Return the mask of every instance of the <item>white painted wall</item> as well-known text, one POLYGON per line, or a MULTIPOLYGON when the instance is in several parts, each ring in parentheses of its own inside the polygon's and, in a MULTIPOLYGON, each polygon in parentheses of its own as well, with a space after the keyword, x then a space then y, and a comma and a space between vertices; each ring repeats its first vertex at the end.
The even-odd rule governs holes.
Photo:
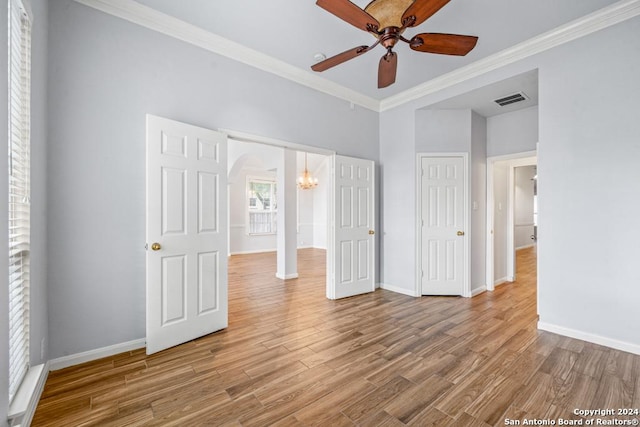
POLYGON ((518 249, 531 246, 536 242, 530 238, 534 233, 534 220, 533 216, 534 210, 534 183, 533 178, 536 174, 536 166, 521 166, 515 168, 514 191, 514 230, 515 248, 518 249))
MULTIPOLYGON (((234 254, 276 251, 276 235, 247 235, 247 211, 246 188, 248 177, 276 181, 276 171, 282 148, 261 144, 230 140, 228 161, 229 177, 230 253, 234 254)), ((311 171, 313 176, 319 178, 319 184, 317 188, 310 190, 297 190, 298 216, 297 242, 298 248, 315 247, 321 247, 326 249, 326 214, 327 198, 326 189, 328 176, 319 176, 319 172, 311 171), (315 219, 316 212, 322 215, 318 224, 315 219), (321 246, 317 246, 315 242, 316 238, 320 239, 321 246)), ((298 153, 297 177, 304 168, 303 153, 298 153)), ((314 154, 309 156, 326 157, 314 154)))
POLYGON ((486 212, 487 180, 486 173, 487 151, 487 132, 486 119, 475 112, 471 112, 470 132, 471 136, 470 145, 470 193, 471 207, 470 228, 471 235, 469 241, 471 253, 470 258, 470 284, 472 293, 486 289, 486 212))
POLYGON ((493 239, 494 257, 494 284, 504 282, 508 280, 508 274, 506 261, 508 248, 507 243, 507 228, 509 223, 508 218, 509 211, 508 206, 509 172, 510 168, 508 161, 496 161, 493 166, 493 184, 494 206, 493 239))
POLYGON ((318 178, 319 184, 310 194, 313 198, 313 235, 312 240, 314 248, 327 249, 328 215, 328 198, 329 196, 330 170, 331 157, 325 157, 316 170, 315 174, 318 178))
POLYGON ((247 184, 248 178, 254 178, 276 181, 276 169, 278 165, 278 159, 283 149, 262 144, 249 143, 230 140, 228 155, 229 183, 229 242, 231 254, 264 252, 276 250, 276 235, 247 235, 247 184))

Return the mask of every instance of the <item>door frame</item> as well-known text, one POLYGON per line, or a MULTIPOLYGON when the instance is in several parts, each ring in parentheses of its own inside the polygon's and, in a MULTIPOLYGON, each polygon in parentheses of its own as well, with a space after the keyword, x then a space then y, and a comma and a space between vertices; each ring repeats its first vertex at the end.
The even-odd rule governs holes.
POLYGON ((495 278, 494 263, 495 259, 494 244, 494 224, 495 214, 494 207, 495 203, 494 186, 494 170, 495 162, 509 161, 508 168, 507 216, 506 234, 507 238, 506 255, 506 278, 509 283, 516 279, 515 274, 515 233, 514 229, 515 223, 515 199, 514 195, 515 189, 515 168, 522 166, 537 165, 537 151, 528 151, 506 155, 487 157, 487 192, 486 233, 487 237, 486 242, 486 282, 488 291, 494 291, 495 287, 505 282, 495 284, 495 278))
MULTIPOLYGON (((274 138, 261 136, 240 131, 220 128, 217 130, 226 134, 228 139, 244 142, 264 144, 280 148, 285 148, 310 153, 324 155, 332 158, 330 161, 333 166, 335 163, 335 157, 337 153, 335 151, 282 140, 274 138)), ((332 278, 331 276, 334 266, 335 247, 334 236, 334 225, 332 222, 332 215, 334 203, 334 193, 335 181, 334 172, 328 174, 327 209, 327 234, 326 267, 326 293, 328 297, 332 278)), ((374 239, 374 252, 376 249, 374 239)))
POLYGON ((463 220, 465 233, 463 237, 463 272, 463 297, 472 297, 470 282, 470 261, 471 257, 470 250, 470 196, 469 187, 471 189, 469 165, 469 152, 445 152, 441 153, 427 152, 420 152, 416 154, 415 173, 416 194, 415 219, 415 234, 416 238, 415 245, 416 249, 415 282, 415 296, 422 297, 422 243, 419 231, 423 225, 421 224, 422 212, 421 208, 422 202, 422 160, 426 158, 458 157, 463 159, 463 169, 466 175, 464 180, 463 197, 464 202, 463 211, 463 220))

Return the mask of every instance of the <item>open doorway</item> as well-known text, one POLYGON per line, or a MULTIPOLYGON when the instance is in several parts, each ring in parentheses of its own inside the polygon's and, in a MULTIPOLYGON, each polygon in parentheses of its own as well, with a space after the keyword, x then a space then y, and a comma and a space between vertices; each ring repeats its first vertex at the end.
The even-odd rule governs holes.
POLYGON ((292 156, 287 159, 285 155, 286 148, 261 143, 230 139, 228 143, 229 245, 228 252, 231 257, 242 257, 242 263, 261 265, 259 270, 265 272, 273 270, 277 278, 286 280, 298 278, 297 261, 303 251, 314 253, 314 258, 327 253, 327 221, 330 156, 290 149, 292 156), (279 175, 285 167, 285 162, 290 162, 286 167, 295 169, 295 177, 300 176, 306 168, 317 182, 317 186, 307 189, 297 188, 293 185, 282 186, 283 177, 279 175), (294 256, 294 267, 285 272, 276 266, 286 250, 286 257, 294 256), (295 227, 283 227, 282 216, 295 212, 295 227), (287 233, 287 242, 293 240, 296 244, 286 248, 282 244, 283 237, 278 233, 287 233))
MULTIPOLYGON (((290 219, 296 216, 297 203, 286 203, 288 195, 296 195, 296 150, 303 153, 323 155, 325 161, 326 203, 326 267, 325 282, 326 296, 330 299, 337 299, 375 291, 376 263, 375 226, 376 222, 375 207, 375 165, 372 160, 362 159, 339 155, 332 151, 285 141, 228 130, 222 130, 229 140, 253 143, 257 146, 266 146, 278 148, 285 159, 285 167, 279 169, 278 180, 281 190, 277 190, 279 209, 286 209, 284 217, 290 219)), ((286 269, 282 275, 282 253, 297 259, 296 222, 285 221, 282 215, 277 215, 278 228, 287 227, 287 233, 276 234, 279 249, 282 244, 282 237, 286 235, 285 251, 277 250, 278 278, 285 279, 297 277, 297 273, 290 274, 286 269)))
POLYGON ((537 158, 534 151, 512 155, 489 158, 487 164, 487 235, 491 236, 487 240, 487 290, 494 290, 496 286, 516 280, 516 276, 519 251, 527 251, 527 259, 537 256, 537 158))

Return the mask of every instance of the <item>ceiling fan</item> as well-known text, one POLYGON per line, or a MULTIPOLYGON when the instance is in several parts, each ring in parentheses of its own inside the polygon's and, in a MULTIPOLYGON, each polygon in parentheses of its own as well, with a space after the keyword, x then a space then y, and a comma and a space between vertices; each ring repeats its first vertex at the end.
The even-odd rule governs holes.
POLYGON ((317 0, 316 4, 334 15, 377 38, 376 42, 370 46, 359 46, 346 51, 317 63, 311 67, 313 71, 321 72, 368 52, 380 43, 387 51, 379 61, 378 80, 378 88, 384 88, 394 83, 396 78, 397 62, 397 54, 392 50, 399 40, 408 43, 412 50, 430 53, 464 56, 475 47, 478 37, 464 35, 437 33, 421 33, 409 39, 402 36, 406 28, 417 26, 433 15, 451 0, 373 0, 363 9, 348 0, 317 0))

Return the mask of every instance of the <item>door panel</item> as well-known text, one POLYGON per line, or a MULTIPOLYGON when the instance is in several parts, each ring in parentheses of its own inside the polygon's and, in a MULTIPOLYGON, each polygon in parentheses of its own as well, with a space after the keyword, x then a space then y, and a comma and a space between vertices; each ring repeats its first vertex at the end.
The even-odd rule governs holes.
POLYGON ((335 155, 333 167, 335 172, 334 195, 330 214, 334 220, 331 234, 333 253, 329 255, 327 282, 327 296, 330 300, 375 291, 375 242, 373 233, 374 229, 374 165, 372 161, 335 155))
POLYGON ((147 119, 147 276, 147 353, 150 354, 227 327, 227 259, 225 255, 227 246, 226 218, 227 198, 226 135, 217 132, 149 115, 147 119), (154 250, 153 243, 159 244, 154 250))
POLYGON ((465 280, 465 219, 464 210, 465 184, 464 157, 424 157, 421 162, 421 250, 421 286, 423 295, 463 295, 465 280))

